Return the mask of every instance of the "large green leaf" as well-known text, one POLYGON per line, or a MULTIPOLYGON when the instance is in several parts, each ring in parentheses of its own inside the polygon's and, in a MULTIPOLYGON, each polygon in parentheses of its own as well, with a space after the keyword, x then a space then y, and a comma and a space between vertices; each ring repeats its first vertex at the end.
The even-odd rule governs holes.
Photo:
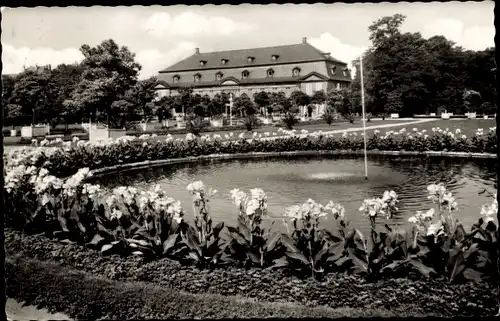
POLYGON ((267 241, 267 250, 268 252, 272 251, 275 247, 277 243, 280 239, 281 235, 278 233, 273 233, 273 234, 267 241))
POLYGON ((450 282, 451 282, 455 281, 456 277, 465 270, 465 264, 464 255, 462 251, 459 251, 454 258, 450 277, 450 282))
POLYGON ((424 264, 420 261, 415 259, 411 259, 409 262, 412 266, 418 270, 423 276, 428 277, 429 277, 436 274, 435 270, 431 267, 429 267, 424 264))
POLYGON ((330 246, 328 250, 331 255, 331 256, 328 257, 327 261, 335 261, 341 258, 343 254, 345 249, 345 245, 344 242, 337 242, 330 246))
POLYGON ((244 238, 249 242, 250 242, 251 236, 251 232, 249 228, 242 222, 240 221, 238 225, 238 227, 239 231, 244 238))
POLYGON ((482 272, 470 268, 466 268, 463 272, 464 277, 468 280, 476 282, 480 282, 484 279, 483 274, 482 272))
POLYGON ((462 224, 458 224, 455 231, 454 236, 456 241, 461 242, 464 240, 467 233, 466 233, 464 228, 462 224))
POLYGON ((299 250, 295 247, 294 243, 296 243, 287 235, 283 234, 282 236, 281 234, 281 240, 282 244, 286 246, 289 250, 289 251, 294 252, 299 252, 299 250))
POLYGON ((253 252, 251 251, 250 251, 246 253, 248 258, 250 258, 251 261, 255 264, 259 266, 260 266, 260 257, 253 252))
POLYGON ((271 267, 281 267, 288 266, 289 264, 288 259, 287 261, 286 257, 282 257, 277 259, 276 259, 272 262, 275 264, 271 267))
POLYGON ((163 242, 163 254, 165 254, 173 247, 174 247, 178 238, 178 234, 173 234, 169 236, 166 241, 163 242))
POLYGON ((303 263, 307 265, 310 265, 310 263, 306 257, 301 253, 297 252, 286 252, 285 255, 290 258, 301 261, 303 263))
POLYGON ((193 235, 189 230, 186 234, 185 243, 192 251, 195 251, 200 257, 202 254, 202 252, 199 245, 198 244, 193 235))

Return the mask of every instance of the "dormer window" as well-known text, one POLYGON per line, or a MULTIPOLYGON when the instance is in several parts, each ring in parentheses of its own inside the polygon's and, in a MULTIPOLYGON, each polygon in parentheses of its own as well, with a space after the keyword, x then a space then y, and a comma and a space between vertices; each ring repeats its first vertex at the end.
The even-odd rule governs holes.
POLYGON ((180 79, 180 76, 179 75, 175 75, 174 77, 173 75, 173 81, 174 83, 178 83, 180 79))
POLYGON ((207 61, 201 60, 200 63, 201 66, 204 66, 205 65, 207 61))
POLYGON ((226 65, 228 61, 227 59, 222 59, 221 62, 222 65, 226 65))
POLYGON ((249 76, 249 71, 246 70, 242 72, 242 79, 247 79, 249 76))
POLYGON ((334 65, 331 67, 331 71, 333 75, 334 74, 335 76, 336 72, 336 65, 334 65))
POLYGON ((267 76, 269 77, 273 77, 274 73, 274 70, 272 69, 268 69, 267 72, 267 76))
POLYGON ((247 56, 247 60, 250 64, 251 63, 254 61, 255 57, 253 57, 249 56, 248 58, 247 56))
POLYGON ((271 57, 273 61, 276 61, 279 57, 279 55, 272 55, 272 57, 271 57))
POLYGON ((216 75, 216 80, 222 80, 223 76, 223 73, 221 72, 217 72, 216 75))
POLYGON ((199 74, 195 74, 194 76, 194 80, 195 82, 199 82, 201 79, 201 74, 197 73, 199 74))
POLYGON ((341 71, 343 72, 343 76, 347 76, 347 72, 348 70, 349 69, 345 68, 341 71))
POLYGON ((299 76, 300 74, 301 69, 299 67, 295 67, 292 71, 293 76, 299 76))

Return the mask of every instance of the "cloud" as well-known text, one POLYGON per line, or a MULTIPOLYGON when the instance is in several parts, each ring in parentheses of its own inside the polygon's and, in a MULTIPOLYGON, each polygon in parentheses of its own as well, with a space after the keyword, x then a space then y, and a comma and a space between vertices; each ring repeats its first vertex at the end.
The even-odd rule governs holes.
POLYGON ((156 75, 160 70, 164 69, 173 64, 193 54, 196 47, 196 44, 192 42, 181 42, 175 47, 167 52, 163 52, 157 49, 148 49, 137 52, 136 56, 136 60, 142 65, 142 69, 140 75, 141 79, 156 75))
MULTIPOLYGON (((60 64, 71 64, 82 60, 83 56, 77 48, 69 48, 61 50, 56 50, 49 48, 30 48, 26 47, 16 48, 7 44, 3 44, 2 60, 3 62, 3 74, 16 74, 21 72, 24 66, 45 65, 50 64, 54 67, 60 64)), ((139 76, 140 80, 157 74, 159 70, 163 69, 176 62, 192 54, 196 45, 194 42, 181 42, 170 50, 163 52, 157 49, 147 49, 136 52, 136 61, 142 65, 142 69, 139 76)))
POLYGON ((329 33, 322 33, 319 37, 313 38, 307 41, 312 45, 318 49, 325 52, 329 52, 331 56, 335 58, 348 64, 348 67, 352 69, 352 61, 360 56, 368 47, 363 47, 353 46, 348 44, 342 43, 342 41, 329 33))
POLYGON ((438 35, 441 35, 454 42, 458 45, 471 50, 482 50, 494 45, 495 28, 493 26, 489 27, 484 27, 476 26, 464 29, 464 24, 462 21, 455 19, 442 18, 433 21, 425 25, 421 35, 427 38, 438 35))
POLYGON ((256 25, 244 22, 237 22, 229 18, 220 16, 206 17, 195 13, 191 11, 188 11, 173 17, 168 13, 164 12, 155 12, 143 23, 142 28, 148 33, 157 37, 163 37, 168 35, 189 36, 198 34, 219 35, 229 35, 238 32, 247 32, 256 29, 256 25))
POLYGON ((83 56, 79 50, 75 48, 69 48, 61 50, 55 50, 51 48, 40 47, 36 48, 23 47, 17 48, 3 42, 2 63, 3 61, 3 74, 15 74, 21 72, 24 66, 44 65, 51 64, 53 67, 63 63, 69 64, 79 62, 83 59, 83 56))

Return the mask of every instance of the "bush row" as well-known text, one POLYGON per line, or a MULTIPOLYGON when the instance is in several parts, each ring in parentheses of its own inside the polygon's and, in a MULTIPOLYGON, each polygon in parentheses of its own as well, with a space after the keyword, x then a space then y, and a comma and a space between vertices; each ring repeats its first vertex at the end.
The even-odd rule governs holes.
MULTIPOLYGON (((171 138, 161 141, 145 135, 140 138, 120 140, 114 143, 100 146, 93 146, 83 143, 79 143, 69 148, 59 148, 48 154, 41 151, 32 159, 37 161, 25 161, 24 165, 42 166, 58 177, 67 176, 75 173, 78 169, 87 167, 91 170, 121 164, 134 163, 149 160, 159 160, 175 158, 193 157, 214 154, 229 154, 259 152, 328 151, 342 150, 353 151, 363 150, 364 146, 363 137, 355 133, 340 135, 324 135, 320 133, 316 133, 299 136, 287 131, 281 131, 292 135, 283 137, 268 137, 264 134, 262 138, 256 135, 240 136, 240 140, 231 140, 213 139, 208 136, 197 139, 174 140, 171 138)), ((396 151, 437 151, 483 153, 497 153, 497 139, 495 131, 492 129, 485 133, 478 131, 475 136, 469 137, 444 131, 438 132, 428 135, 423 132, 389 132, 384 135, 376 134, 367 140, 367 150, 396 151)))
MULTIPOLYGON (((16 269, 22 269, 23 275, 9 275, 9 266, 7 266, 8 295, 28 302, 50 307, 59 312, 63 311, 82 318, 90 318, 89 312, 77 312, 76 309, 86 309, 87 304, 82 304, 71 296, 73 292, 87 292, 87 286, 94 288, 93 293, 81 294, 93 305, 92 297, 100 293, 119 293, 107 287, 113 281, 137 281, 169 288, 176 293, 183 292, 202 294, 206 297, 217 295, 243 297, 249 301, 272 302, 286 304, 291 307, 301 305, 326 311, 328 306, 332 312, 324 316, 426 316, 430 315, 443 316, 485 316, 494 314, 496 303, 493 286, 486 284, 477 285, 472 283, 457 285, 447 284, 446 280, 420 280, 396 279, 370 283, 365 282, 362 278, 335 274, 328 275, 322 282, 315 282, 309 279, 299 279, 283 274, 279 271, 235 268, 227 269, 199 270, 181 266, 174 261, 166 260, 147 262, 114 256, 101 257, 93 251, 85 250, 75 245, 66 245, 52 241, 40 235, 28 236, 12 231, 6 231, 7 258, 16 255, 23 257, 22 265, 32 265, 30 258, 56 263, 58 267, 49 273, 57 273, 68 281, 65 271, 76 269, 109 280, 105 288, 86 282, 83 291, 79 289, 80 281, 72 284, 73 290, 67 293, 62 289, 56 289, 56 296, 46 296, 43 289, 52 284, 59 284, 59 280, 39 274, 48 273, 42 269, 34 273, 20 264, 16 269), (23 290, 13 284, 26 282, 30 290, 23 290), (64 306, 59 302, 67 302, 64 306), (58 297, 65 294, 66 298, 58 297)), ((147 318, 152 315, 128 315, 130 309, 128 303, 122 300, 120 309, 113 307, 116 301, 114 294, 112 299, 101 299, 102 311, 113 311, 112 318, 133 317, 147 318)), ((146 305, 156 297, 165 295, 154 292, 145 296, 146 305)), ((220 311, 214 313, 205 317, 224 317, 220 311)), ((180 313, 175 317, 186 316, 183 311, 176 309, 170 312, 180 313)), ((164 317, 159 309, 152 312, 159 317, 164 317)), ((288 316, 295 312, 288 311, 282 316, 288 316)), ((254 306, 256 313, 263 311, 254 306)), ((253 314, 257 317, 265 317, 262 314, 253 314)), ((186 299, 178 297, 174 302, 186 299)), ((318 310, 310 312, 312 317, 318 310)), ((246 316, 241 314, 235 317, 246 316)))

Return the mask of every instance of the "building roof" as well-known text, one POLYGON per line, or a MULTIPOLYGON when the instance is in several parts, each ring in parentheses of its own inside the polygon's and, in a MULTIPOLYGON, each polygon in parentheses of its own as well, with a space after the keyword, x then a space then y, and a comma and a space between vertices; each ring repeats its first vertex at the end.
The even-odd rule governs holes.
POLYGON ((344 65, 348 64, 331 57, 328 53, 324 53, 304 41, 303 43, 299 44, 237 50, 222 51, 206 53, 198 53, 198 50, 191 56, 161 71, 159 73, 213 69, 237 68, 268 65, 270 66, 291 63, 296 63, 318 61, 330 61, 344 65), (224 65, 220 62, 224 59, 228 61, 224 65), (279 56, 276 60, 272 60, 273 55, 279 56), (247 59, 250 57, 254 58, 252 62, 247 59), (199 62, 205 62, 203 66, 199 62))
POLYGON ((175 89, 173 88, 192 87, 212 87, 219 86, 228 80, 236 82, 239 85, 267 84, 272 85, 272 84, 295 83, 302 81, 312 76, 316 76, 327 81, 329 78, 316 72, 312 72, 307 75, 299 77, 281 77, 261 78, 257 78, 237 79, 233 77, 227 77, 220 80, 207 81, 195 82, 197 83, 190 82, 168 83, 164 81, 158 81, 158 83, 168 88, 175 89))

